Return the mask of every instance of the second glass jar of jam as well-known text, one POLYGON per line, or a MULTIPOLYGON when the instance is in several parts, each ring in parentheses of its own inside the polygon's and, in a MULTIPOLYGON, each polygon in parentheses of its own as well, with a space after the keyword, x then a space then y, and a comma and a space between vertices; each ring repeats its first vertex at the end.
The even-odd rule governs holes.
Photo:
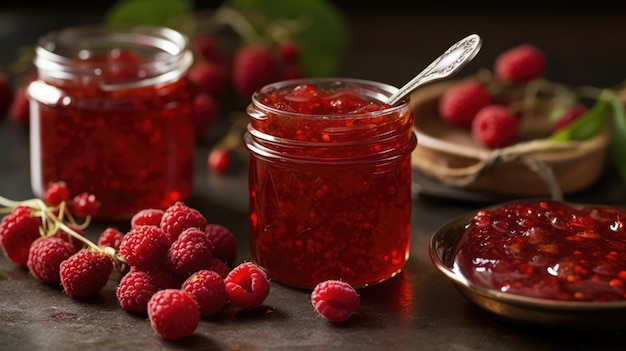
POLYGON ((128 27, 84 26, 52 32, 39 39, 36 52, 37 79, 29 85, 31 146, 31 170, 32 186, 36 195, 41 196, 50 182, 65 181, 73 193, 88 192, 95 195, 101 205, 97 217, 106 218, 128 218, 142 208, 164 208, 176 201, 188 198, 191 194, 195 146, 191 118, 191 93, 186 74, 193 60, 187 37, 176 31, 167 28, 143 26, 128 27))
POLYGON ((391 107, 383 102, 397 89, 381 83, 351 79, 316 78, 312 79, 279 82, 266 86, 255 93, 247 111, 251 119, 244 140, 250 152, 249 175, 249 194, 250 238, 252 258, 265 269, 274 280, 297 287, 310 288, 324 280, 339 279, 360 287, 381 282, 400 272, 408 259, 410 238, 411 194, 411 176, 410 155, 417 142, 412 130, 413 116, 407 100, 391 107))

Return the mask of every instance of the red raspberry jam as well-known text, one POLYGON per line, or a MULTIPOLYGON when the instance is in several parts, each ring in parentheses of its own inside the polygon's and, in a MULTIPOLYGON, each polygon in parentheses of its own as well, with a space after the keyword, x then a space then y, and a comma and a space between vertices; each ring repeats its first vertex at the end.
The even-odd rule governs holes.
POLYGON ((186 37, 170 29, 151 27, 117 28, 104 27, 78 27, 51 33, 39 40, 35 63, 38 69, 38 79, 29 86, 31 105, 31 169, 33 190, 39 197, 43 194, 48 183, 64 180, 73 194, 88 192, 95 195, 101 205, 96 216, 103 218, 128 218, 143 208, 165 208, 174 202, 188 198, 191 194, 194 157, 194 142, 191 118, 190 86, 185 76, 192 59, 186 37))
POLYGON ((626 230, 625 225, 626 209, 600 206, 574 207, 563 203, 551 201, 508 204, 491 211, 480 211, 467 226, 454 251, 452 267, 476 287, 483 289, 492 289, 503 292, 537 298, 570 301, 593 301, 600 302, 626 300, 626 230))
POLYGON ((248 110, 251 120, 244 140, 251 154, 249 166, 249 194, 250 238, 252 257, 274 280, 293 286, 312 288, 322 281, 333 279, 341 280, 358 287, 380 282, 393 276, 401 270, 408 258, 410 237, 411 175, 410 155, 416 144, 416 138, 412 130, 413 116, 407 101, 391 107, 382 101, 397 89, 380 83, 346 79, 314 79, 310 80, 280 82, 265 87, 254 94, 248 110))

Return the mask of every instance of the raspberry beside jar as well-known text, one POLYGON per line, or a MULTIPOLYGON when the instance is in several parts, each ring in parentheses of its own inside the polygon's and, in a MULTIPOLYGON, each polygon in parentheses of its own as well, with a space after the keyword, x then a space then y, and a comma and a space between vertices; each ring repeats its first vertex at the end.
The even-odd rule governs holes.
POLYGON ((193 60, 186 36, 173 30, 159 27, 126 27, 82 26, 52 32, 39 39, 35 59, 39 78, 28 86, 31 109, 31 183, 36 195, 41 196, 48 183, 65 180, 73 194, 86 191, 95 195, 101 203, 98 213, 99 218, 129 218, 142 208, 165 208, 175 202, 187 199, 191 194, 195 146, 191 118, 191 92, 186 73, 193 60))

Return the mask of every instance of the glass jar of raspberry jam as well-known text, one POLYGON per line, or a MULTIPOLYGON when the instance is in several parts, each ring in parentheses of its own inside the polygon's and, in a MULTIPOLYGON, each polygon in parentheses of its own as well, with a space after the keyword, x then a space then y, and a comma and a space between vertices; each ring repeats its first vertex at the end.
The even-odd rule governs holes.
POLYGON ((27 87, 30 103, 31 176, 33 191, 41 197, 50 182, 65 180, 73 194, 87 192, 95 195, 101 205, 97 218, 128 218, 142 208, 165 208, 176 201, 185 200, 191 194, 195 146, 191 118, 191 92, 186 73, 193 60, 187 36, 167 28, 143 26, 127 27, 85 26, 69 28, 47 34, 38 40, 35 61, 38 78, 27 87))
POLYGON ((412 129, 414 118, 407 100, 392 107, 382 102, 397 89, 382 83, 351 79, 315 78, 269 84, 255 93, 247 110, 250 120, 244 141, 250 153, 249 172, 249 205, 251 253, 254 260, 265 269, 274 280, 297 287, 310 288, 323 280, 338 279, 360 287, 384 281, 399 273, 408 259, 410 238, 411 196, 411 176, 410 155, 417 142, 412 129))

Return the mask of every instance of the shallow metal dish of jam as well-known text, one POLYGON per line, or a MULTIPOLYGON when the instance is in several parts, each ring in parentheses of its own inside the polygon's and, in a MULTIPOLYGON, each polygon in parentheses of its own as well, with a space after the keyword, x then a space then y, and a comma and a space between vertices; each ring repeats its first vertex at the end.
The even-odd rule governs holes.
MULTIPOLYGON (((436 268, 450 280, 463 297, 478 306, 505 319, 518 323, 556 327, 614 330, 621 330, 626 329, 626 301, 606 302, 586 302, 564 301, 527 297, 498 291, 478 288, 474 286, 461 275, 454 272, 451 266, 453 251, 457 242, 463 233, 464 227, 474 216, 475 212, 454 219, 445 224, 436 231, 431 238, 429 249, 430 258, 436 268)), ((496 209, 495 205, 487 208, 487 210, 496 209)))

